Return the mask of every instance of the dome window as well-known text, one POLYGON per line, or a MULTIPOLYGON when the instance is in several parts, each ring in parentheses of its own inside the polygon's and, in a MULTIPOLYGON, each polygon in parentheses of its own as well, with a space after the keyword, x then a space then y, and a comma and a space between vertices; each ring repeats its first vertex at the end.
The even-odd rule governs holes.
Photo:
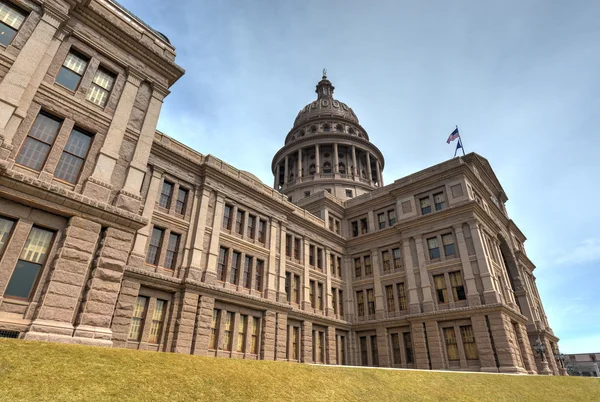
POLYGON ((311 129, 311 133, 315 134, 317 131, 317 130, 316 126, 312 126, 311 129))
POLYGON ((300 131, 299 135, 300 137, 304 137, 305 136, 305 132, 304 131, 300 131))
POLYGON ((355 130, 353 128, 349 128, 348 131, 349 134, 355 134, 355 130))
POLYGON ((336 126, 336 130, 340 132, 343 132, 343 126, 339 124, 336 126))
POLYGON ((311 164, 309 168, 309 175, 314 175, 316 171, 316 167, 315 164, 311 164))
POLYGON ((330 157, 330 153, 329 152, 325 152, 327 153, 324 153, 324 157, 326 158, 330 157))
POLYGON ((324 132, 330 132, 330 126, 327 124, 326 123, 323 127, 324 132))
POLYGON ((332 168, 331 163, 327 162, 326 161, 323 165, 323 173, 328 174, 330 174, 332 172, 332 168))
POLYGON ((346 167, 344 163, 339 163, 339 173, 342 174, 346 174, 346 167))

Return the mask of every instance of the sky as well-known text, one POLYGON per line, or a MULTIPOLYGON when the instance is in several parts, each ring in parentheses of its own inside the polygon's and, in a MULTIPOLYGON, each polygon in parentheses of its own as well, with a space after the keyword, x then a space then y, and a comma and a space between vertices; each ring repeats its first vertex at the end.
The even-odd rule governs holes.
POLYGON ((314 90, 324 67, 336 89, 333 97, 351 106, 372 140, 382 151, 386 160, 383 176, 387 183, 453 157, 454 144, 446 145, 447 136, 458 124, 466 152, 475 151, 488 159, 508 196, 507 212, 527 237, 526 252, 537 267, 534 272, 549 321, 564 353, 600 353, 600 208, 593 206, 600 201, 600 78, 600 1, 467 1, 245 0, 119 0, 128 9, 168 37, 178 51, 176 60, 187 72, 173 87, 163 106, 158 129, 202 153, 214 155, 240 169, 250 171, 271 186, 270 161, 291 128, 298 111, 316 98, 314 90))

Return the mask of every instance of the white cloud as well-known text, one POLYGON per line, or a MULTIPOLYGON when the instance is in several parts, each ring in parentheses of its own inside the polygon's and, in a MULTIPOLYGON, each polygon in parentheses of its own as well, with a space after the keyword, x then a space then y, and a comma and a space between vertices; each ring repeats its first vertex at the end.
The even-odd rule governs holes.
POLYGON ((584 264, 600 260, 600 238, 591 238, 583 240, 583 241, 571 251, 565 250, 561 250, 561 254, 555 257, 553 265, 557 266, 568 265, 577 265, 584 264))

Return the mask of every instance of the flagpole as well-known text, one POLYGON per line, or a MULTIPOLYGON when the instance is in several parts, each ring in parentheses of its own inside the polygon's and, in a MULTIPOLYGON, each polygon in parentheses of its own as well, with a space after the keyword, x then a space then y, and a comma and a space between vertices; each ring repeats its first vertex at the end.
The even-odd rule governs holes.
MULTIPOLYGON (((462 142, 460 135, 460 131, 457 132, 459 133, 459 139, 461 147, 463 154, 463 156, 465 156, 464 145, 462 142)), ((456 129, 458 130, 458 126, 456 124, 456 129)), ((456 156, 456 152, 455 150, 455 154, 456 156)))

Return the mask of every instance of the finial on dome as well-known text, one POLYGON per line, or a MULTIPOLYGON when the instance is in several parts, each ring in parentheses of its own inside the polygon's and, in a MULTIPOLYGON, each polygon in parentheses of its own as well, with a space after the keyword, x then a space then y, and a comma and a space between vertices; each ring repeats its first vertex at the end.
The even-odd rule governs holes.
POLYGON ((322 79, 327 79, 327 69, 325 68, 323 68, 323 75, 322 79))
POLYGON ((334 88, 330 81, 327 78, 327 70, 325 67, 323 70, 323 74, 322 79, 317 85, 316 92, 318 95, 318 99, 325 98, 332 98, 334 88))

